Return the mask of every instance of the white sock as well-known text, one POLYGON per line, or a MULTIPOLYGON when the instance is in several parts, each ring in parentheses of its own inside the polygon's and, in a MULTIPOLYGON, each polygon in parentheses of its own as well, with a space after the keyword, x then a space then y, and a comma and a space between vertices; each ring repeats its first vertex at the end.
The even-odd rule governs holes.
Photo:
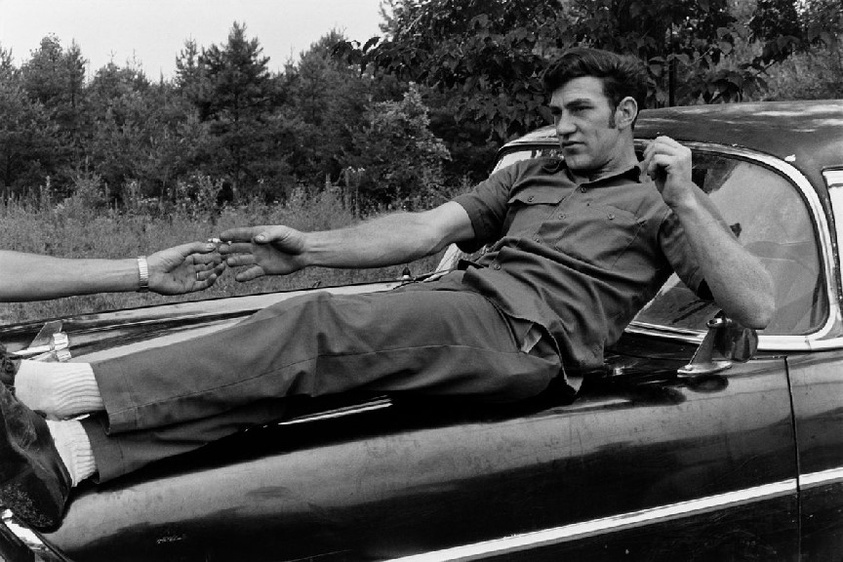
POLYGON ((76 486, 83 480, 92 476, 96 471, 96 465, 89 439, 81 423, 75 420, 59 421, 47 420, 47 424, 61 459, 71 476, 72 486, 76 486))
POLYGON ((39 411, 52 418, 63 419, 86 413, 105 409, 90 363, 55 363, 23 360, 15 377, 15 396, 32 410, 39 411))

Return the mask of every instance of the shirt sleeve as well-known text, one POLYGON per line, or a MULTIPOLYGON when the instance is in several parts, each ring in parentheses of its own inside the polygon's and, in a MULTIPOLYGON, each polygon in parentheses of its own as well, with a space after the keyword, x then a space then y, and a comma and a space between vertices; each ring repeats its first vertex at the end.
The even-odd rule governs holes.
POLYGON ((468 214, 474 230, 475 235, 474 239, 459 243, 458 247, 464 252, 471 253, 496 240, 502 236, 502 228, 506 214, 510 190, 515 181, 517 163, 495 172, 486 180, 480 183, 470 192, 458 196, 453 200, 464 208, 468 214))

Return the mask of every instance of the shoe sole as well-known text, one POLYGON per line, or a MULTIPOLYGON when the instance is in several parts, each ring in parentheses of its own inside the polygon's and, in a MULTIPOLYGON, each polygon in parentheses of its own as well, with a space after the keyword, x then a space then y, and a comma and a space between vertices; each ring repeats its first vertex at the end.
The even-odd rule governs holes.
POLYGON ((34 413, 15 400, 5 388, 0 388, 0 436, 4 436, 0 441, 0 502, 23 520, 38 529, 56 528, 62 520, 67 491, 62 491, 61 474, 56 474, 56 470, 61 471, 64 467, 45 466, 44 461, 51 459, 61 462, 49 435, 42 435, 47 429, 43 427, 39 436, 38 420, 33 420, 34 413))

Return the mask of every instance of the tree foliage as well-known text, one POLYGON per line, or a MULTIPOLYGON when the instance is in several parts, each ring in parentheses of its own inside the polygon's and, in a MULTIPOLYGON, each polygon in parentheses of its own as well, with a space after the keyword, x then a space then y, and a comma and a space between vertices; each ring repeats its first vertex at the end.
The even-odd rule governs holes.
POLYGON ((835 0, 383 0, 383 36, 358 42, 332 30, 279 72, 271 72, 259 42, 236 22, 222 43, 203 47, 189 39, 176 57, 176 77, 151 83, 137 65, 107 65, 87 75, 81 49, 73 43, 64 49, 56 36, 46 36, 19 69, 0 45, 0 188, 7 197, 48 189, 60 197, 76 194, 72 204, 109 204, 128 210, 190 207, 205 216, 223 201, 281 201, 288 197, 336 195, 356 214, 392 207, 417 208, 432 204, 487 172, 499 144, 548 121, 540 76, 551 60, 574 44, 634 53, 647 62, 651 78, 650 105, 728 102, 746 98, 841 95, 843 4, 835 0))
POLYGON ((365 211, 387 207, 417 210, 443 203, 448 199, 442 171, 442 163, 451 158, 444 144, 430 131, 429 110, 424 104, 417 86, 411 84, 409 90, 400 102, 387 101, 375 103, 366 111, 367 125, 354 133, 353 141, 354 153, 347 155, 348 166, 344 176, 347 199, 351 199, 357 208, 365 211))
POLYGON ((52 158, 58 142, 58 127, 50 118, 49 114, 40 102, 29 97, 19 80, 11 73, 4 72, 3 78, 0 82, 0 186, 4 199, 14 192, 19 192, 26 185, 37 184, 50 174, 52 158))
POLYGON ((585 45, 634 54, 648 63, 652 80, 651 104, 662 105, 737 100, 764 87, 762 74, 768 64, 781 61, 797 49, 804 49, 803 32, 809 41, 831 41, 834 34, 818 31, 817 22, 838 21, 841 3, 836 0, 813 0, 806 3, 800 20, 794 0, 758 0, 757 13, 750 23, 737 21, 727 0, 573 0, 562 2, 531 0, 390 0, 393 15, 385 27, 386 37, 374 39, 363 45, 347 45, 343 55, 362 66, 421 83, 438 91, 447 91, 452 102, 448 109, 460 124, 482 119, 489 123, 496 140, 501 141, 535 126, 544 100, 538 78, 545 65, 563 50, 574 45, 585 45), (735 54, 735 45, 745 39, 763 43, 760 56, 727 65, 721 64, 735 54))

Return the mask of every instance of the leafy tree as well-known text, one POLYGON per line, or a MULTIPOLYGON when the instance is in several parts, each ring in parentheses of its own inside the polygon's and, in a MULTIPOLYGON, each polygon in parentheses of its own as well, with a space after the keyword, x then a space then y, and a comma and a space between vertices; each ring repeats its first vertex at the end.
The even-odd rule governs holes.
POLYGON ((50 171, 48 165, 56 148, 58 127, 50 120, 49 114, 40 102, 29 98, 18 79, 8 66, 0 65, 3 76, 0 80, 0 184, 4 199, 14 192, 22 192, 25 188, 38 186, 50 171))
POLYGON ((185 46, 176 59, 176 68, 175 85, 185 98, 189 100, 199 108, 201 118, 206 119, 210 111, 207 100, 211 97, 205 91, 204 68, 200 61, 201 54, 195 39, 189 39, 185 42, 185 46))
POLYGON ((331 180, 339 178, 343 166, 341 155, 352 147, 352 131, 365 125, 365 114, 369 101, 377 95, 374 82, 367 77, 361 77, 354 68, 330 56, 334 48, 346 39, 342 34, 334 30, 325 35, 302 54, 298 65, 288 64, 283 75, 279 80, 282 102, 278 110, 280 117, 284 119, 287 133, 283 149, 299 181, 317 185, 324 183, 326 176, 331 180))
POLYGON ((276 95, 275 83, 267 68, 268 58, 263 56, 258 39, 247 39, 245 26, 235 22, 229 34, 227 43, 222 46, 213 45, 197 55, 196 46, 189 41, 177 61, 177 83, 198 110, 200 121, 207 126, 209 138, 205 163, 213 174, 228 179, 235 194, 267 189, 267 181, 275 177, 284 167, 275 157, 277 132, 274 126, 273 111, 276 95))
POLYGON ((158 134, 158 129, 152 124, 157 108, 149 97, 150 83, 138 68, 122 68, 111 62, 98 70, 87 89, 87 116, 90 122, 90 130, 87 151, 93 170, 115 196, 125 182, 141 177, 138 166, 145 160, 145 152, 151 137, 158 134))
POLYGON ((780 63, 768 69, 768 89, 765 96, 770 99, 818 99, 843 97, 843 84, 839 78, 843 73, 843 46, 840 41, 840 35, 843 30, 843 3, 829 0, 808 0, 802 1, 788 0, 759 0, 758 10, 750 23, 754 37, 764 45, 760 59, 764 62, 781 59, 780 52, 788 56, 780 63))
POLYGON ((619 52, 629 52, 648 62, 654 86, 650 105, 669 105, 730 100, 740 97, 744 90, 757 87, 753 73, 747 69, 721 68, 718 63, 732 53, 739 30, 734 27, 735 22, 726 0, 691 1, 687 0, 573 0, 570 15, 571 26, 566 30, 573 44, 590 45, 619 52))
POLYGON ((843 4, 838 0, 807 0, 799 3, 802 10, 802 20, 807 40, 813 42, 820 41, 831 50, 835 50, 840 45, 840 37, 843 32, 843 4))
POLYGON ((416 82, 444 94, 439 100, 448 103, 441 112, 453 115, 458 126, 474 122, 484 123, 498 141, 520 134, 542 122, 540 112, 545 100, 540 84, 540 72, 547 55, 558 52, 566 43, 557 32, 564 10, 561 5, 543 0, 430 0, 425 2, 393 0, 392 15, 385 27, 386 40, 374 41, 345 53, 366 67, 372 65, 379 71, 395 74, 403 80, 416 82))
POLYGON ((449 146, 457 146, 456 132, 478 131, 472 138, 476 146, 482 130, 495 145, 544 123, 546 119, 540 74, 551 60, 570 45, 585 45, 634 54, 648 63, 652 79, 651 106, 737 100, 764 87, 763 73, 769 64, 785 59, 793 43, 782 24, 793 14, 784 0, 762 0, 766 16, 756 20, 757 29, 768 30, 753 37, 763 42, 769 56, 723 64, 736 54, 735 46, 749 38, 744 22, 737 22, 727 0, 572 0, 553 2, 538 0, 389 0, 386 4, 391 11, 383 28, 385 35, 362 44, 347 42, 338 53, 365 71, 390 74, 421 83, 426 99, 447 100, 440 119, 436 114, 431 121, 449 146), (779 45, 777 52, 768 46, 779 45))
POLYGON ((58 126, 58 142, 55 147, 55 151, 48 160, 41 162, 49 173, 58 176, 56 182, 59 186, 70 183, 72 162, 80 157, 82 150, 82 110, 86 59, 82 57, 80 47, 74 43, 65 51, 57 37, 49 35, 42 39, 39 49, 33 52, 31 59, 22 66, 20 73, 23 87, 30 97, 40 103, 48 113, 52 122, 58 126))
POLYGON ((720 68, 721 60, 731 54, 739 34, 725 0, 572 0, 556 2, 541 0, 392 0, 386 3, 392 12, 383 28, 385 35, 362 44, 347 41, 336 53, 376 76, 393 75, 402 80, 418 82, 428 104, 436 109, 431 113, 432 130, 444 140, 461 169, 471 171, 475 180, 488 172, 497 145, 550 121, 540 76, 550 61, 572 45, 586 45, 635 54, 649 63, 653 83, 651 105, 735 99, 745 90, 760 86, 757 72, 747 68, 720 68))
POLYGON ((358 210, 367 211, 390 206, 409 210, 428 207, 445 202, 449 197, 443 181, 442 163, 451 158, 442 141, 434 136, 429 128, 428 108, 424 105, 418 88, 412 84, 401 102, 378 102, 373 104, 367 113, 368 123, 363 129, 355 132, 353 146, 356 152, 346 154, 347 172, 345 178, 346 198, 354 202, 358 210))
POLYGON ((85 61, 77 44, 73 43, 66 53, 62 47, 59 39, 51 34, 42 39, 39 49, 33 52, 30 60, 23 65, 22 70, 23 83, 30 96, 41 102, 47 109, 60 112, 68 107, 75 109, 78 105, 80 93, 84 84, 85 61))
POLYGON ((10 50, 4 49, 0 44, 0 79, 5 80, 10 80, 16 78, 18 75, 18 71, 14 66, 12 54, 10 50))

